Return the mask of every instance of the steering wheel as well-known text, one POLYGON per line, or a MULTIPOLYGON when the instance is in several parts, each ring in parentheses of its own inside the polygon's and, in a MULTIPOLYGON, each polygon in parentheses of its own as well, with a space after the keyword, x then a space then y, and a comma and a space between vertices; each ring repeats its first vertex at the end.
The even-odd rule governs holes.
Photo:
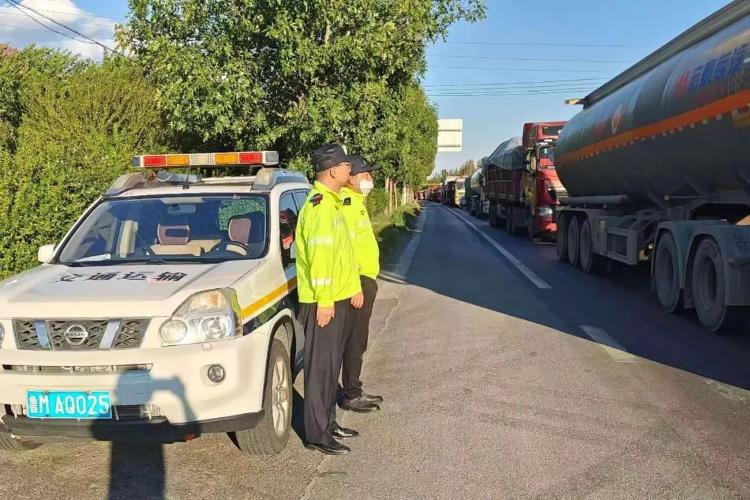
POLYGON ((251 255, 251 250, 247 245, 240 242, 232 241, 226 241, 213 250, 214 251, 219 250, 233 252, 245 256, 251 255), (242 250, 242 252, 236 250, 242 250))

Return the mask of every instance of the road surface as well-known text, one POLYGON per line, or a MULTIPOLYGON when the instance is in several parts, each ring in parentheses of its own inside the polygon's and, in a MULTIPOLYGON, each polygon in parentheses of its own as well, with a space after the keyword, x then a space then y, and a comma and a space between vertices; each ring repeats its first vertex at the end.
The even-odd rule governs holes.
MULTIPOLYGON (((284 453, 269 459, 248 458, 239 453, 224 435, 168 446, 114 446, 107 443, 53 444, 23 455, 0 453, 0 493, 3 497, 50 498, 415 498, 715 498, 750 497, 750 336, 719 337, 702 331, 692 315, 671 316, 661 311, 648 290, 647 274, 618 272, 615 277, 592 277, 556 261, 553 245, 516 239, 462 212, 427 203, 413 238, 400 260, 384 274, 373 320, 373 337, 364 370, 367 389, 385 395, 384 410, 372 415, 344 414, 339 423, 359 430, 363 435, 348 442, 355 452, 345 457, 327 457, 305 450, 295 434, 284 453)), ((297 407, 304 393, 299 376, 297 407)))

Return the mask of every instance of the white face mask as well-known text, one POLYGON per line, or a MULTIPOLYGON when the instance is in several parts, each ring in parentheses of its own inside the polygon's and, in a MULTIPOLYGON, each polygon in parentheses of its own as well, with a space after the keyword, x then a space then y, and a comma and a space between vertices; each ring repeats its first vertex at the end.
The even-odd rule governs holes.
POLYGON ((364 179, 366 180, 364 180, 360 181, 359 186, 359 188, 362 194, 366 196, 367 195, 374 189, 374 185, 373 181, 364 179))

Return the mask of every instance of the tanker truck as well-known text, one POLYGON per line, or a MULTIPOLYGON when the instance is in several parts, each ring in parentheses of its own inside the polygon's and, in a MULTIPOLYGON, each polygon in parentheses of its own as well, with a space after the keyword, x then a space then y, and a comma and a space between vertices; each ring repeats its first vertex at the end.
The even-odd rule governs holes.
POLYGON ((557 257, 592 274, 606 263, 616 262, 632 266, 650 264, 652 289, 664 310, 674 313, 686 308, 694 309, 700 322, 710 331, 745 330, 750 302, 750 155, 747 150, 750 141, 750 0, 733 1, 582 99, 583 109, 562 129, 556 148, 557 173, 568 193, 558 211, 557 257))
POLYGON ((470 176, 465 179, 465 188, 466 208, 472 216, 479 217, 481 213, 481 199, 482 195, 481 186, 481 169, 478 169, 470 176))

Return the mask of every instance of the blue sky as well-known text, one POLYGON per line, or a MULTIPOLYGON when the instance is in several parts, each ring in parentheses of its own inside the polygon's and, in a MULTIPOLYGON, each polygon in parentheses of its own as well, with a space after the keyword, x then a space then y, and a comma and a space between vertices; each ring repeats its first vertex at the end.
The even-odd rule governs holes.
MULTIPOLYGON (((428 94, 437 107, 441 118, 462 118, 464 122, 463 151, 459 153, 439 153, 436 169, 453 168, 468 159, 478 159, 488 154, 503 140, 518 135, 524 122, 568 119, 578 111, 579 107, 563 105, 565 98, 581 97, 703 18, 730 2, 722 0, 487 0, 487 16, 484 21, 471 25, 464 23, 453 26, 446 41, 435 44, 428 49, 428 69, 424 81, 428 94)), ((23 0, 22 3, 74 27, 110 46, 114 23, 123 20, 127 12, 127 0, 23 0)), ((50 33, 0 0, 0 39, 18 47, 31 43, 67 49, 90 57, 101 58, 101 48, 50 33)))

